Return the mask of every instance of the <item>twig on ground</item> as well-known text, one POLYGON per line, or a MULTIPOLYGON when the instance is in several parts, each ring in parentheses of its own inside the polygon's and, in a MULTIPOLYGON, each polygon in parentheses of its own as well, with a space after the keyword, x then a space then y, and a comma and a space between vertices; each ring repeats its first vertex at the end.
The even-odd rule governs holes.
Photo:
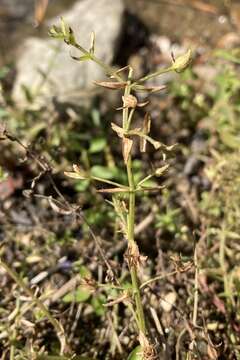
POLYGON ((196 327, 197 325, 198 308, 199 292, 198 276, 199 276, 198 262, 197 245, 197 244, 195 245, 194 258, 195 273, 194 286, 194 297, 193 314, 193 319, 192 317, 193 326, 196 327))

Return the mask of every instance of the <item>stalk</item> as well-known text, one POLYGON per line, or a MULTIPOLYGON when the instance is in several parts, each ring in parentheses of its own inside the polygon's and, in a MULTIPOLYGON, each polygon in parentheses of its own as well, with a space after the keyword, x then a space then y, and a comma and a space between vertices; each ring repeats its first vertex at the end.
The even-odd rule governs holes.
POLYGON ((73 46, 84 54, 84 55, 89 56, 89 59, 97 64, 104 70, 107 75, 115 77, 118 81, 122 82, 123 81, 120 75, 117 74, 115 69, 114 69, 110 66, 106 64, 100 59, 96 57, 93 53, 91 53, 84 48, 80 45, 77 43, 75 43, 71 45, 73 46))
MULTIPOLYGON (((134 235, 135 221, 135 193, 136 187, 134 182, 134 178, 132 168, 132 158, 130 153, 126 166, 128 179, 129 189, 129 205, 127 227, 127 237, 128 245, 129 249, 137 249, 137 245, 135 241, 134 235)), ((137 274, 137 265, 130 258, 129 265, 129 269, 132 283, 133 295, 135 302, 136 312, 138 323, 139 332, 141 332, 145 335, 146 333, 145 318, 141 299, 140 288, 139 282, 137 274)), ((129 110, 126 106, 123 110, 123 116, 122 120, 123 124, 123 129, 128 131, 130 126, 132 116, 129 115, 129 110)), ((132 69, 130 69, 127 84, 125 88, 124 97, 130 95, 131 87, 132 69)))
MULTIPOLYGON (((135 187, 132 170, 132 160, 130 155, 128 160, 127 165, 128 180, 130 189, 129 198, 129 203, 128 226, 127 233, 128 243, 130 247, 135 248, 137 245, 134 238, 135 218, 135 187)), ((136 311, 138 320, 138 326, 140 331, 144 334, 146 333, 145 319, 144 314, 141 298, 139 281, 137 275, 137 266, 129 261, 129 268, 131 276, 133 292, 136 307, 136 311)))
MULTIPOLYGON (((100 66, 110 78, 115 78, 119 82, 108 82, 105 86, 100 82, 98 85, 112 89, 119 89, 124 87, 122 122, 122 128, 114 129, 119 137, 122 138, 123 156, 126 166, 128 181, 128 188, 109 180, 105 180, 98 178, 92 178, 97 181, 101 181, 116 186, 117 184, 117 189, 104 189, 113 192, 126 192, 128 195, 128 209, 126 229, 126 235, 128 243, 128 265, 132 283, 132 293, 135 304, 135 315, 139 332, 139 340, 140 344, 143 349, 143 356, 147 359, 152 359, 155 352, 148 340, 146 336, 146 326, 140 290, 141 288, 137 273, 140 261, 140 257, 137 244, 134 237, 135 219, 135 198, 137 190, 144 191, 139 184, 135 185, 133 172, 131 151, 133 140, 126 137, 139 136, 153 145, 156 150, 163 145, 151 138, 148 134, 150 130, 150 119, 144 122, 143 131, 136 129, 131 130, 131 124, 136 106, 141 106, 133 101, 133 105, 128 100, 135 97, 130 97, 132 88, 136 90, 138 85, 163 74, 171 71, 182 72, 190 63, 192 54, 190 50, 185 54, 173 60, 172 66, 162 69, 162 68, 135 81, 133 79, 133 69, 129 66, 123 68, 117 71, 113 68, 94 55, 94 44, 95 40, 94 35, 92 37, 90 50, 87 50, 76 42, 72 29, 61 19, 61 28, 54 26, 50 29, 49 34, 54 38, 63 39, 67 44, 76 48, 84 55, 78 58, 72 57, 79 61, 91 60, 100 66), (128 78, 127 79, 127 84, 119 73, 129 68, 128 78)), ((142 184, 156 173, 149 175, 139 183, 142 184)), ((144 90, 150 90, 142 86, 139 87, 144 90)), ((99 247, 100 252, 103 250, 99 247)))

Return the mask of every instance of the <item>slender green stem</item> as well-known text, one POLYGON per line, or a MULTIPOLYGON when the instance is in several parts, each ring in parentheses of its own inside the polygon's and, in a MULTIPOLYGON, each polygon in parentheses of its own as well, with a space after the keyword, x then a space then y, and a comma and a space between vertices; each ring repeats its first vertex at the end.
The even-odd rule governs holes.
MULTIPOLYGON (((128 107, 123 107, 123 122, 122 126, 125 132, 127 132, 127 129, 130 124, 128 124, 129 111, 128 107)), ((124 98, 128 96, 129 95, 131 90, 130 87, 131 82, 128 81, 128 83, 126 87, 125 88, 124 94, 124 98)))
POLYGON ((14 360, 15 354, 15 346, 13 345, 11 345, 10 350, 10 360, 14 360))
POLYGON ((139 131, 132 130, 128 131, 128 133, 129 135, 138 136, 143 138, 154 146, 155 150, 156 149, 160 148, 162 144, 159 142, 153 139, 150 136, 146 135, 143 131, 139 131))
POLYGON ((150 174, 141 180, 137 185, 137 187, 141 186, 143 183, 149 180, 153 177, 154 177, 155 174, 153 173, 154 174, 150 174))
POLYGON ((170 272, 171 273, 155 276, 155 277, 148 280, 141 284, 140 289, 142 289, 148 285, 156 281, 158 281, 174 275, 177 274, 177 271, 174 271, 170 272))
POLYGON ((126 128, 127 133, 130 127, 131 123, 135 110, 135 108, 133 108, 132 110, 131 108, 130 114, 129 114, 126 127, 126 128))
MULTIPOLYGON (((128 235, 128 240, 129 244, 134 248, 136 244, 134 238, 135 216, 135 187, 133 175, 132 170, 132 160, 130 155, 127 164, 127 170, 128 176, 129 186, 132 191, 129 194, 129 206, 128 223, 128 227, 127 231, 128 235)), ((133 264, 130 264, 130 271, 134 296, 136 305, 136 310, 138 321, 139 330, 145 334, 146 333, 145 320, 143 308, 141 298, 140 292, 139 281, 137 275, 137 266, 133 264)))
POLYGON ((97 181, 109 184, 115 186, 125 189, 128 191, 128 186, 123 185, 112 181, 110 180, 105 179, 93 176, 91 176, 91 179, 97 181))
POLYGON ((102 67, 106 74, 114 77, 121 82, 123 81, 122 77, 118 74, 117 73, 115 69, 114 69, 110 66, 106 64, 92 53, 91 53, 77 43, 71 45, 73 46, 80 51, 85 55, 89 56, 89 59, 93 61, 99 65, 101 67, 102 67))
POLYGON ((48 79, 51 72, 54 68, 58 54, 61 49, 61 44, 59 44, 54 51, 54 52, 47 66, 47 69, 43 72, 45 73, 40 73, 41 77, 41 79, 39 83, 32 94, 33 100, 37 98, 39 95, 43 87, 48 79))
POLYGON ((147 75, 141 78, 133 83, 132 84, 131 86, 133 87, 133 86, 146 81, 163 74, 166 73, 173 71, 172 65, 171 67, 167 68, 161 69, 153 73, 147 75))
POLYGON ((130 155, 127 164, 127 172, 130 192, 129 197, 129 214, 128 219, 129 217, 128 226, 128 233, 129 239, 127 239, 131 242, 134 242, 134 235, 135 215, 135 186, 133 174, 132 169, 132 160, 130 155))
MULTIPOLYGON (((135 216, 135 190, 136 190, 132 168, 132 158, 130 153, 126 166, 127 168, 127 172, 129 187, 129 208, 127 226, 127 233, 128 243, 130 248, 138 248, 134 238, 135 216)), ((141 298, 138 276, 137 275, 137 265, 134 264, 134 262, 129 261, 129 268, 132 282, 133 294, 135 302, 137 319, 139 331, 141 331, 144 335, 146 332, 145 320, 144 313, 141 298)), ((133 115, 133 111, 131 111, 129 116, 129 110, 126 106, 123 110, 123 128, 126 132, 128 130, 131 124, 131 120, 133 115)), ((131 89, 131 85, 132 69, 130 69, 129 74, 128 80, 127 84, 125 88, 124 97, 130 95, 131 89)))

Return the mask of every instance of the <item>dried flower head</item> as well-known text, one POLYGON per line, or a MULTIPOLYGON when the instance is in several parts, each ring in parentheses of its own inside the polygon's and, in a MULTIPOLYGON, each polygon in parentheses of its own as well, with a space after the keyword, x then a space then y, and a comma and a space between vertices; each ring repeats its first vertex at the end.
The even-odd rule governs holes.
POLYGON ((137 99, 136 97, 132 95, 127 95, 129 96, 123 96, 122 98, 124 107, 131 108, 136 108, 136 107, 138 103, 137 99))
POLYGON ((192 60, 192 51, 190 48, 186 53, 182 55, 175 59, 173 57, 173 60, 172 69, 178 73, 183 72, 190 64, 192 60))

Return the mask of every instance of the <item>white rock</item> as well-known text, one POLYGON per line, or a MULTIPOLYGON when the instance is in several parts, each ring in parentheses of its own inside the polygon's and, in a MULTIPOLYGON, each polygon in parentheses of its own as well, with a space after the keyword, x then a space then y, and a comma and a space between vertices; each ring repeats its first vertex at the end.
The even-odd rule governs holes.
POLYGON ((174 292, 170 292, 166 294, 163 299, 162 298, 160 304, 163 309, 165 312, 169 312, 171 311, 173 306, 175 303, 177 298, 177 294, 174 292))
MULTIPOLYGON (((87 95, 89 90, 93 88, 93 81, 101 79, 104 75, 100 67, 92 62, 77 62, 71 58, 69 52, 76 54, 76 51, 70 50, 70 47, 58 40, 52 39, 41 39, 32 37, 25 40, 21 47, 20 55, 16 65, 17 71, 17 75, 12 95, 14 100, 20 108, 27 106, 26 98, 23 90, 23 86, 27 87, 34 94, 38 94, 35 100, 35 104, 41 105, 45 104, 54 97, 61 102, 68 101, 78 103, 87 95), (42 73, 49 73, 45 81, 43 81, 42 73)), ((124 8, 122 0, 80 0, 68 11, 62 15, 65 20, 73 29, 79 43, 87 48, 90 46, 90 35, 93 30, 96 36, 95 54, 109 65, 113 57, 116 42, 120 34, 122 22, 122 15, 124 8)), ((52 19, 49 23, 49 26, 60 23, 60 17, 52 19)))

